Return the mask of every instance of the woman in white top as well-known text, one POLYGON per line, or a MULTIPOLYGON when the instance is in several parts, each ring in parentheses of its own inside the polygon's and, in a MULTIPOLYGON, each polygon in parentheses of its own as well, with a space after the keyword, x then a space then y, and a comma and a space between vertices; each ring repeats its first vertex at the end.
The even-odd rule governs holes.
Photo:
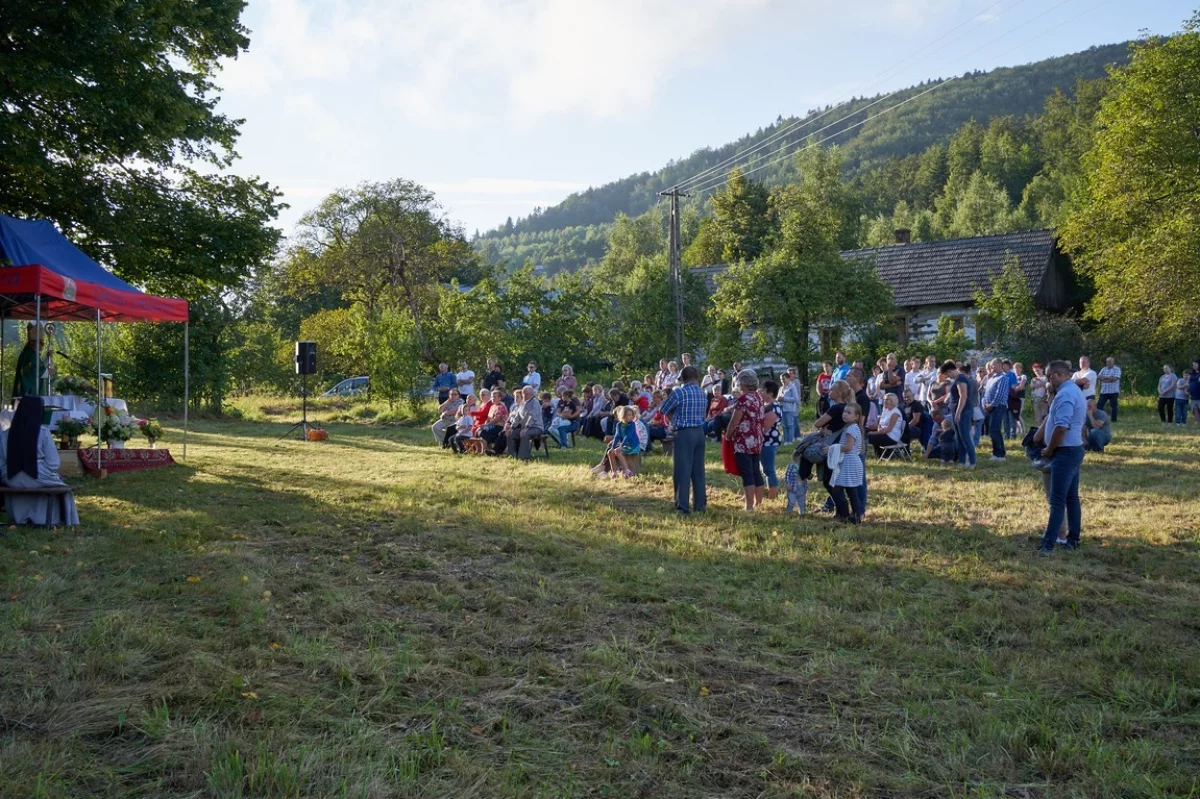
POLYGON ((663 375, 661 389, 671 388, 673 389, 679 386, 679 371, 677 362, 670 360, 666 374, 663 375))
POLYGON ((901 441, 905 425, 902 413, 899 409, 897 396, 892 393, 886 393, 883 398, 883 409, 880 414, 876 431, 869 433, 867 439, 869 444, 873 445, 877 456, 881 455, 884 447, 896 445, 901 441))

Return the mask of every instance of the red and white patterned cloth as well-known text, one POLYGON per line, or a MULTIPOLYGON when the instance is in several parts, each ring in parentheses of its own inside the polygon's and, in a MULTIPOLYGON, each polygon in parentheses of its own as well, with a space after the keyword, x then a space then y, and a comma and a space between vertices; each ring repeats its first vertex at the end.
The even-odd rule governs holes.
POLYGON ((155 468, 176 464, 168 449, 103 449, 102 458, 98 458, 98 451, 94 448, 82 448, 76 451, 81 464, 86 471, 95 472, 102 468, 111 472, 155 468))

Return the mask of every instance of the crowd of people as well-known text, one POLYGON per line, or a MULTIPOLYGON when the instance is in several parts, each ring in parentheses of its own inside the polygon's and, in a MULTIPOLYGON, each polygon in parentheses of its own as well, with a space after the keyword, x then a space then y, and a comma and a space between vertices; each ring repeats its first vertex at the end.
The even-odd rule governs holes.
MULTIPOLYGON (((534 445, 574 447, 577 435, 605 442, 604 453, 592 472, 603 477, 632 477, 642 454, 659 441, 673 444, 675 510, 683 514, 706 510, 705 461, 706 441, 720 441, 725 471, 741 479, 746 511, 754 511, 784 493, 787 513, 806 513, 810 482, 818 479, 826 499, 818 509, 850 523, 860 523, 868 511, 868 453, 881 457, 890 451, 964 469, 976 468, 978 447, 990 446, 990 462, 1005 462, 1012 439, 1020 439, 1027 458, 1043 472, 1051 511, 1044 551, 1077 546, 1079 531, 1078 479, 1084 451, 1104 452, 1119 412, 1123 372, 1111 357, 1097 373, 1085 355, 1074 368, 1066 360, 1025 366, 1003 358, 937 362, 935 358, 899 360, 894 353, 880 359, 868 370, 861 361, 848 362, 843 352, 824 364, 813 385, 815 420, 806 433, 799 418, 805 391, 794 367, 766 378, 736 362, 727 371, 711 365, 701 370, 686 352, 679 361, 662 359, 656 372, 639 380, 579 384, 568 364, 550 384, 532 361, 511 391, 502 365, 490 359, 476 397, 476 374, 464 362, 455 373, 442 363, 433 385, 438 394, 439 417, 432 427, 436 443, 461 454, 471 441, 481 443, 485 454, 529 459, 534 445), (778 449, 790 447, 790 461, 779 476, 778 449)), ((1168 366, 1159 385, 1159 413, 1166 425, 1169 410, 1180 424, 1180 408, 1190 407, 1200 425, 1200 361, 1181 378, 1168 366)))

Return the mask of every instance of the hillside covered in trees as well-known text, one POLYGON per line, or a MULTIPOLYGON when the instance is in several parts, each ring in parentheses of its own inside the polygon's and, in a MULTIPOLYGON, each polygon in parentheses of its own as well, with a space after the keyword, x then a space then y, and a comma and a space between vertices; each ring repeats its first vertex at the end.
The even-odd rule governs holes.
MULTIPOLYGON (((819 137, 840 148, 845 178, 858 189, 863 213, 872 218, 896 213, 903 215, 923 206, 931 209, 950 171, 947 159, 962 154, 963 148, 979 150, 989 126, 995 129, 992 140, 1005 139, 999 150, 989 141, 989 158, 1005 160, 1001 181, 1014 208, 1021 204, 1023 190, 1044 165, 1028 134, 1058 93, 1072 93, 1079 82, 1103 78, 1109 65, 1126 63, 1130 51, 1127 43, 1103 46, 1027 65, 961 75, 929 92, 942 78, 906 89, 875 105, 879 97, 857 98, 838 107, 810 111, 804 121, 825 114, 818 123, 796 126, 735 164, 768 189, 797 179, 795 161, 785 156, 816 131, 832 122, 845 119, 819 137), (905 105, 880 115, 883 110, 906 101, 905 105), (1011 146, 1016 153, 1000 152, 1011 146)), ((602 260, 617 215, 636 217, 650 212, 652 224, 659 213, 658 192, 753 148, 803 119, 782 117, 773 124, 722 147, 703 149, 654 173, 644 172, 569 196, 565 201, 479 236, 473 243, 488 263, 516 267, 527 261, 544 265, 550 274, 602 260)), ((705 192, 685 206, 685 239, 699 232, 699 218, 712 215, 711 192, 705 192)), ((1020 229, 1019 223, 1000 225, 1005 229, 1020 229)), ((863 245, 868 243, 869 227, 864 227, 863 245)), ((930 227, 925 237, 937 235, 930 227)))

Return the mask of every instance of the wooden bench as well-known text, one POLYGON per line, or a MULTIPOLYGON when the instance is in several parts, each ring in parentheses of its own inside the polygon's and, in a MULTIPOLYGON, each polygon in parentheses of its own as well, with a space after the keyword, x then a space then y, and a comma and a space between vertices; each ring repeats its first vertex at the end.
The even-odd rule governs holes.
POLYGON ((67 508, 67 497, 73 495, 73 488, 67 484, 63 486, 57 486, 33 488, 21 488, 9 486, 0 486, 0 495, 25 496, 59 496, 59 506, 61 522, 65 526, 68 515, 67 508))

